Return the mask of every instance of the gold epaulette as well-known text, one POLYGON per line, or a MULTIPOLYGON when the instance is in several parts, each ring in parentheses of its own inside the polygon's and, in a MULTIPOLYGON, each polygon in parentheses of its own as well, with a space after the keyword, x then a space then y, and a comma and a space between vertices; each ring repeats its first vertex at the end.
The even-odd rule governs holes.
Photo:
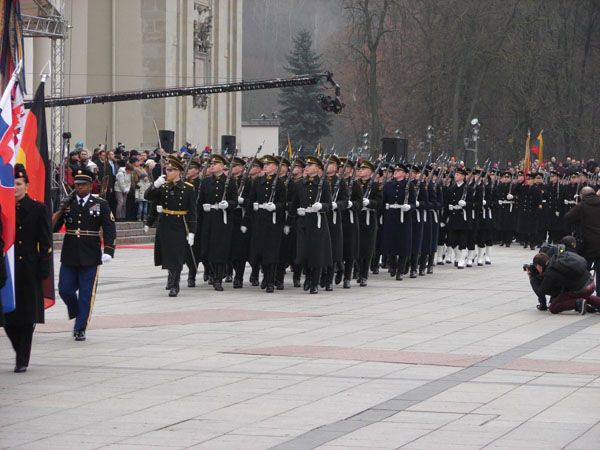
POLYGON ((193 184, 188 182, 184 182, 184 184, 190 186, 190 187, 194 187, 194 185, 193 184))

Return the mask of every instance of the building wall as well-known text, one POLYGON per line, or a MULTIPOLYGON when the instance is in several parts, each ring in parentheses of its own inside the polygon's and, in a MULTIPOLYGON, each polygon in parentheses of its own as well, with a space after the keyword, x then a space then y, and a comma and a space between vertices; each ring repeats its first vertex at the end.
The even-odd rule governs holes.
POLYGON ((239 155, 244 156, 250 156, 254 155, 260 144, 265 141, 260 155, 273 154, 278 154, 279 150, 278 140, 279 136, 279 126, 249 126, 245 125, 241 127, 241 139, 242 145, 238 144, 239 150, 239 155))
MULTIPOLYGON (((199 85, 237 80, 241 79, 242 0, 66 0, 65 14, 71 26, 69 37, 65 44, 65 95, 199 85), (208 36, 209 50, 199 55, 194 50, 194 23, 200 21, 206 22, 210 15, 212 28, 208 36)), ((241 135, 241 93, 210 95, 202 107, 194 107, 194 98, 188 97, 123 102, 101 105, 74 106, 66 108, 65 129, 72 132, 74 142, 81 139, 90 149, 104 142, 107 132, 109 146, 121 142, 130 148, 155 145, 157 140, 154 121, 159 129, 165 128, 175 130, 177 147, 186 141, 203 148, 206 144, 218 149, 221 134, 241 135)), ((33 39, 25 45, 31 51, 33 71, 39 70, 50 58, 49 39, 33 39)))

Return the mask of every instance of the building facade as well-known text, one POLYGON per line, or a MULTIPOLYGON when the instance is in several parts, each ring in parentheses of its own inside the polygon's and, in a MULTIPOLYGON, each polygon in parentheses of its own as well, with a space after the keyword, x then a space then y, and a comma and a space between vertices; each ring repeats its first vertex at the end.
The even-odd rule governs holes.
MULTIPOLYGON (((242 0, 65 0, 63 14, 70 26, 64 49, 64 95, 79 95, 88 93, 129 91, 233 82, 242 79, 242 0)), ((147 148, 155 146, 157 141, 155 126, 175 131, 175 143, 177 147, 188 141, 202 149, 207 145, 219 149, 221 135, 241 135, 241 93, 224 93, 206 96, 170 98, 67 107, 64 116, 64 130, 72 132, 72 141, 83 140, 86 147, 93 148, 108 139, 108 144, 114 146, 120 141, 128 148, 147 148)), ((43 68, 50 59, 50 39, 27 37, 25 47, 31 94, 43 68)))

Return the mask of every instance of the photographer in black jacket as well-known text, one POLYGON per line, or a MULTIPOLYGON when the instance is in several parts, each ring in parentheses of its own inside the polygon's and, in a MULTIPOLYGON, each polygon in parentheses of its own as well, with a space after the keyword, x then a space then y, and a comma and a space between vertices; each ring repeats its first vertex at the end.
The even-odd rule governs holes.
POLYGON ((573 310, 584 314, 588 311, 587 304, 592 310, 600 307, 600 298, 593 295, 595 284, 587 268, 587 263, 584 258, 571 251, 565 251, 550 257, 544 253, 539 253, 534 257, 532 265, 527 267, 532 286, 539 298, 549 295, 551 297, 549 310, 553 315, 564 311, 573 310))

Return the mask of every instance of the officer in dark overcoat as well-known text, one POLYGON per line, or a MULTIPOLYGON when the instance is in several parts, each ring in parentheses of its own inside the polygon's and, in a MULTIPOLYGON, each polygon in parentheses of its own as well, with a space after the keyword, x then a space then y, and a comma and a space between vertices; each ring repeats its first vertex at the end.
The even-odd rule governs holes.
MULTIPOLYGON (((188 287, 196 287, 196 277, 199 263, 200 263, 201 228, 200 221, 197 220, 195 233, 194 234, 194 241, 192 246, 188 246, 186 250, 186 264, 188 268, 188 278, 187 283, 188 287)), ((186 176, 186 182, 192 186, 194 193, 194 204, 197 204, 201 180, 200 176, 202 167, 202 161, 195 158, 190 161, 188 170, 186 176)), ((197 219, 201 216, 197 215, 197 219)))
POLYGON ((360 184, 355 178, 357 167, 354 161, 344 158, 340 158, 340 163, 346 167, 343 175, 348 193, 348 200, 346 206, 341 209, 343 244, 343 268, 336 273, 335 283, 338 284, 343 280, 343 288, 348 289, 351 287, 352 270, 359 254, 359 239, 360 235, 359 222, 359 215, 362 208, 362 190, 360 184))
POLYGON ((34 329, 36 323, 44 323, 44 300, 42 286, 42 280, 48 277, 50 272, 52 255, 52 238, 49 212, 45 204, 33 200, 27 195, 28 177, 24 167, 18 163, 15 168, 16 231, 14 243, 15 279, 15 310, 5 315, 5 331, 11 342, 16 354, 16 358, 14 371, 18 373, 26 371, 29 364, 34 329))
POLYGON ((267 155, 262 158, 263 172, 265 173, 254 181, 248 197, 246 209, 252 216, 252 232, 250 246, 250 258, 254 267, 260 267, 263 272, 263 286, 267 293, 274 293, 275 275, 279 258, 280 248, 285 222, 286 193, 283 180, 277 177, 277 173, 279 165, 279 159, 272 155, 267 155))
POLYGON ((412 230, 411 251, 409 264, 410 272, 410 278, 416 278, 423 239, 423 235, 426 218, 426 212, 428 208, 428 195, 425 188, 424 183, 421 179, 422 168, 414 164, 410 169, 411 183, 411 187, 415 192, 415 207, 409 214, 412 221, 412 230))
POLYGON ((358 174, 359 178, 359 185, 361 189, 362 205, 359 216, 359 225, 360 235, 358 259, 358 276, 357 281, 361 287, 367 286, 368 273, 370 264, 374 254, 378 229, 377 211, 382 199, 382 191, 379 190, 376 182, 371 178, 376 169, 372 162, 366 160, 361 163, 358 174))
POLYGON ((411 252, 412 232, 412 221, 408 212, 415 208, 415 201, 414 190, 411 189, 407 179, 408 169, 403 163, 397 163, 394 167, 393 180, 386 183, 383 189, 382 202, 385 211, 382 231, 382 247, 387 253, 389 274, 397 280, 402 280, 404 268, 411 252))
POLYGON ((543 222, 548 233, 548 239, 551 243, 558 244, 562 240, 564 226, 561 222, 560 217, 561 206, 560 201, 560 190, 562 186, 559 186, 560 179, 559 177, 559 173, 555 171, 550 171, 549 181, 545 187, 544 192, 544 197, 542 201, 544 205, 543 212, 543 222))
POLYGON ((246 163, 241 157, 233 156, 230 163, 230 168, 233 172, 231 182, 235 184, 236 192, 238 196, 236 208, 232 211, 232 217, 233 225, 232 229, 230 263, 234 274, 233 283, 233 288, 238 289, 243 287, 243 280, 246 263, 249 257, 249 249, 250 237, 248 223, 246 219, 246 211, 244 208, 244 204, 249 194, 250 188, 249 180, 243 180, 246 163))
POLYGON ((168 280, 167 287, 170 297, 176 297, 179 292, 179 283, 181 271, 186 258, 189 254, 188 249, 194 242, 196 230, 196 221, 197 215, 195 199, 196 195, 193 184, 183 181, 184 162, 176 156, 169 156, 166 160, 166 174, 157 178, 144 195, 146 199, 154 203, 159 216, 156 232, 154 252, 154 260, 155 266, 160 266, 168 271, 168 280))
POLYGON ((447 212, 446 220, 447 238, 447 245, 454 250, 455 262, 455 266, 460 269, 464 269, 466 265, 468 234, 470 231, 470 224, 467 218, 467 204, 473 198, 468 195, 467 185, 465 182, 466 170, 462 168, 457 168, 454 174, 454 181, 448 188, 444 197, 445 209, 447 212))
MULTIPOLYGON (((297 288, 301 286, 301 277, 303 269, 301 265, 296 264, 296 258, 297 246, 296 242, 297 238, 297 229, 296 225, 297 215, 289 213, 289 209, 288 207, 286 225, 289 226, 290 233, 287 235, 289 247, 288 261, 293 273, 293 286, 297 288)), ((296 158, 291 168, 291 174, 288 180, 286 198, 286 203, 289 204, 294 194, 294 190, 298 182, 303 178, 306 165, 302 158, 296 158)))
POLYGON ((430 209, 428 212, 432 228, 431 244, 427 261, 427 274, 432 274, 435 263, 435 255, 438 250, 438 246, 440 238, 441 222, 442 221, 441 212, 443 209, 443 189, 441 183, 438 182, 438 178, 441 174, 440 169, 434 170, 429 189, 429 201, 430 209))
POLYGON ((66 229, 61 254, 61 263, 58 286, 60 295, 67 307, 70 320, 75 318, 74 337, 76 341, 86 340, 85 331, 92 311, 95 298, 99 265, 110 262, 114 256, 115 248, 116 229, 114 219, 107 202, 101 198, 91 195, 92 184, 94 177, 93 173, 85 168, 75 169, 73 174, 75 189, 72 196, 61 205, 60 209, 55 213, 52 220, 54 231, 58 231, 64 223, 66 229), (99 231, 102 230, 103 248, 99 231))
POLYGON ((495 221, 499 234, 501 245, 508 247, 511 245, 516 228, 516 218, 515 199, 513 193, 512 175, 510 171, 505 171, 500 174, 501 177, 496 190, 497 204, 495 221))
POLYGON ((310 290, 311 295, 317 293, 322 268, 332 265, 331 243, 326 213, 331 210, 332 199, 328 184, 319 174, 319 170, 324 171, 324 166, 321 160, 313 156, 308 156, 306 160, 305 178, 297 183, 289 207, 289 213, 297 216, 296 224, 297 232, 297 248, 296 263, 302 266, 306 275, 305 290, 310 290))
POLYGON ((230 259, 232 232, 234 224, 232 215, 238 203, 238 196, 236 184, 223 172, 229 163, 225 157, 220 155, 213 155, 210 160, 211 170, 210 175, 202 180, 199 194, 198 203, 202 208, 202 253, 201 258, 209 265, 212 278, 213 287, 215 291, 223 291, 222 281, 225 275, 225 266, 230 259))
POLYGON ((292 163, 285 157, 277 158, 280 162, 280 178, 284 187, 285 200, 284 211, 284 225, 275 277, 275 285, 277 290, 283 290, 286 271, 289 266, 293 264, 295 241, 295 234, 292 234, 292 223, 287 207, 287 203, 290 193, 293 188, 293 184, 291 181, 292 175, 290 171, 292 163))

